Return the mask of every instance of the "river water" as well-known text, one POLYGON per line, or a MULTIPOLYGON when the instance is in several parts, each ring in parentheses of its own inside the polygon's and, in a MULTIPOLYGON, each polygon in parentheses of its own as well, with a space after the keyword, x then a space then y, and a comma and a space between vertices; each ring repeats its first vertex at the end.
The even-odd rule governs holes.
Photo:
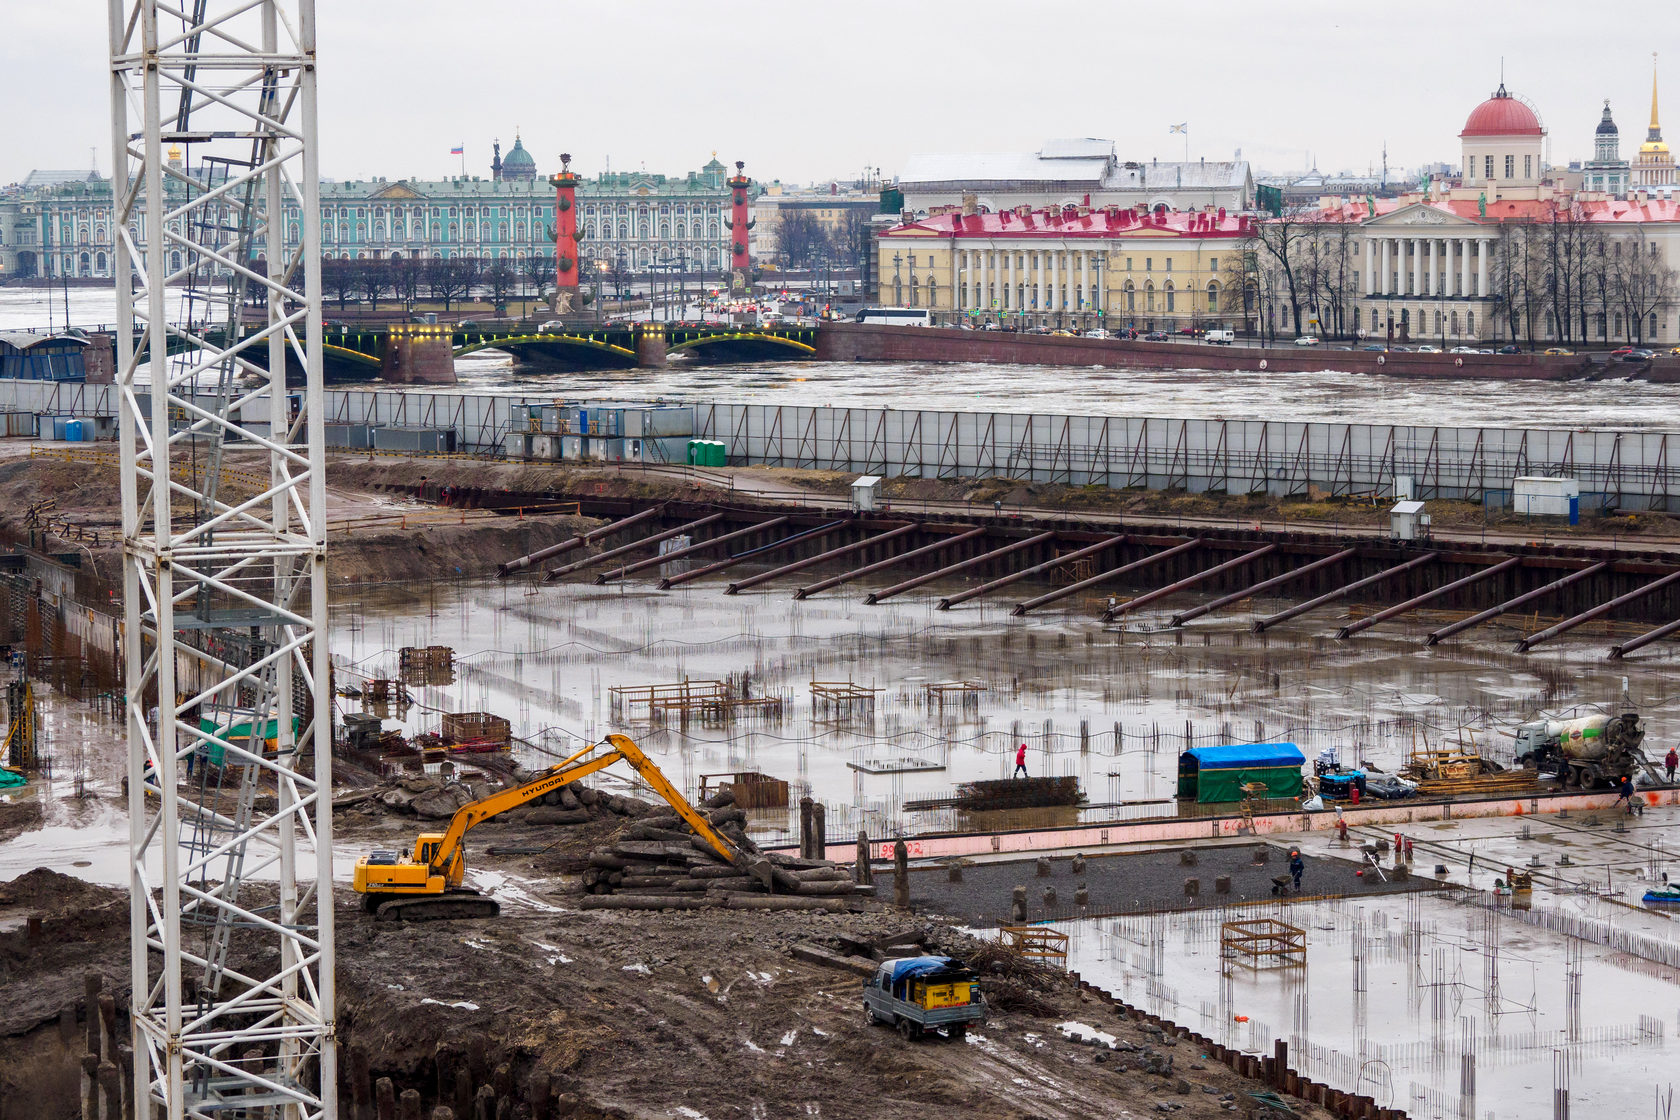
MULTIPOLYGON (((1196 368, 1198 344, 1185 343, 1185 368, 1168 371, 946 363, 784 362, 710 366, 675 360, 667 369, 557 373, 520 370, 506 354, 484 350, 457 361, 458 386, 416 390, 528 394, 575 398, 746 402, 795 405, 878 406, 884 403, 908 409, 1000 410, 1126 416, 1615 429, 1680 429, 1680 385, 1653 385, 1640 382, 1426 381, 1337 372, 1334 352, 1324 353, 1325 369, 1307 373, 1209 371, 1196 368)), ((66 295, 62 290, 0 288, 0 331, 45 327, 49 313, 61 325, 66 295)), ((114 319, 114 296, 107 289, 69 289, 70 322, 81 327, 108 324, 114 319)))

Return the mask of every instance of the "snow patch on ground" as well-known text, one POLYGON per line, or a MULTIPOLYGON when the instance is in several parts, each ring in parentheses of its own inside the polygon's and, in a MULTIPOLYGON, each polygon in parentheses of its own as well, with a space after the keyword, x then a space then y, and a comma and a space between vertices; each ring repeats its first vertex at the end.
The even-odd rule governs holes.
POLYGON ((779 1044, 784 1047, 792 1045, 796 1040, 798 1033, 798 1028, 795 1028, 785 1033, 779 1040, 779 1044))
POLYGON ((479 1005, 473 1002, 467 1001, 446 1002, 427 997, 422 999, 421 1003, 474 1011, 479 1010, 479 1005))
POLYGON ((644 964, 640 963, 624 966, 622 971, 633 972, 645 975, 651 975, 651 969, 644 964))
POLYGON ((745 1048, 755 1053, 765 1053, 762 1047, 759 1046, 749 1038, 744 1041, 745 1048))
POLYGON ((686 1120, 709 1120, 704 1114, 696 1110, 686 1106, 675 1106, 673 1111, 674 1115, 686 1118, 686 1120))
POLYGON ((1117 1041, 1115 1036, 1074 1020, 1058 1024, 1056 1029, 1069 1039, 1087 1043, 1094 1039, 1108 1049, 1114 1049, 1117 1041))

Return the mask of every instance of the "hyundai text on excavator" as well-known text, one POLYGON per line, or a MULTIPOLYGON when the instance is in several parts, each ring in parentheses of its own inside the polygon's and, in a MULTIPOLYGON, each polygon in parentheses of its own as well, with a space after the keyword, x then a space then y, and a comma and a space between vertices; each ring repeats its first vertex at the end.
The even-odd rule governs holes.
POLYGON ((409 858, 396 852, 376 851, 358 860, 354 870, 353 889, 363 896, 363 909, 383 920, 418 920, 493 917, 500 913, 499 903, 464 885, 466 832, 484 821, 526 804, 624 759, 679 815, 699 837, 726 860, 740 866, 743 855, 714 829, 706 817, 694 808, 629 737, 610 733, 602 744, 592 744, 522 785, 493 794, 458 809, 443 833, 420 833, 409 858))

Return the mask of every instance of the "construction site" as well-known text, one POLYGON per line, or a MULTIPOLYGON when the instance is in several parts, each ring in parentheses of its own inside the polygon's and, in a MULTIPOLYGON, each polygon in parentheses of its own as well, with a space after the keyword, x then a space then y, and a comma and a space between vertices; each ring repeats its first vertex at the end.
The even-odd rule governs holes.
POLYGON ((119 222, 179 223, 182 264, 123 242, 113 385, 0 384, 0 768, 0 1120, 689 1120, 1212 1117, 1467 1120, 1672 1115, 1669 1030, 1680 1032, 1680 895, 1666 847, 1679 814, 1680 493, 1663 428, 1509 427, 898 408, 884 389, 859 406, 660 395, 661 380, 542 394, 327 391, 323 383, 313 3, 199 4, 190 16, 146 0, 112 0, 110 25, 119 222), (295 253, 266 216, 283 205, 304 215, 295 253), (162 155, 174 142, 194 147, 186 171, 162 155))

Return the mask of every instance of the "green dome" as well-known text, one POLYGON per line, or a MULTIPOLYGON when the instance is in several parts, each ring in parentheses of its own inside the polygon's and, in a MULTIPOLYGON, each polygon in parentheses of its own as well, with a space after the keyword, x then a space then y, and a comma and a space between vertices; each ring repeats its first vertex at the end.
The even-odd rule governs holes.
POLYGON ((503 160, 502 171, 504 179, 521 180, 531 180, 536 178, 537 174, 535 161, 531 154, 523 147, 521 139, 516 137, 515 143, 503 160))

